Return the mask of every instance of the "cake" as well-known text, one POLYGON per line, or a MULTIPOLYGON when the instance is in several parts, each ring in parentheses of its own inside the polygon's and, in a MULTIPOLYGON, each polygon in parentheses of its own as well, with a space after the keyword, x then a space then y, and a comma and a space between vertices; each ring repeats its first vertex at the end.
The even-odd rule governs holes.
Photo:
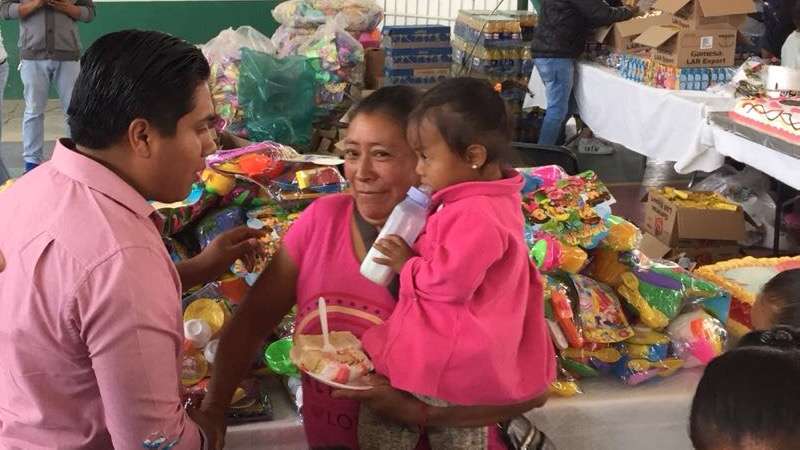
POLYGON ((348 384, 362 377, 373 370, 373 364, 362 350, 360 341, 350 332, 332 332, 329 336, 330 341, 336 351, 332 353, 326 353, 322 351, 323 345, 322 335, 296 335, 292 355, 293 362, 302 370, 312 374, 321 379, 340 384, 348 384))
POLYGON ((800 97, 791 98, 787 97, 776 99, 763 97, 739 99, 735 109, 728 114, 736 122, 791 143, 800 145, 800 97))
POLYGON ((751 329, 751 308, 762 288, 769 280, 782 271, 800 268, 800 257, 770 258, 757 258, 748 257, 740 259, 730 260, 697 269, 694 274, 716 284, 731 294, 732 299, 728 328, 733 335, 741 336, 751 329))

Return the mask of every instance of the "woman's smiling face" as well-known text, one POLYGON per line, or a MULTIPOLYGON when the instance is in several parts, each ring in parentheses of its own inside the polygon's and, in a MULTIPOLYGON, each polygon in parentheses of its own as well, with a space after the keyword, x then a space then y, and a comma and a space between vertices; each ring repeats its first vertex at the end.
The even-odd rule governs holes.
POLYGON ((394 207, 403 200, 409 188, 418 184, 419 179, 415 171, 417 160, 416 155, 407 142, 404 129, 388 116, 380 113, 362 113, 353 118, 348 128, 345 142, 345 176, 349 183, 359 212, 366 221, 379 227, 384 224, 394 207))

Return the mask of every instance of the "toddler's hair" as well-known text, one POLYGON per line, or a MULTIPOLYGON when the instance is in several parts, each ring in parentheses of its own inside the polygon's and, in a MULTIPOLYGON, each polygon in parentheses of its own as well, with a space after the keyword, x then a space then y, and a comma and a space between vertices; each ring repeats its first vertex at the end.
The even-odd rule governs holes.
POLYGON ((405 131, 408 125, 409 117, 419 101, 421 93, 416 89, 409 86, 392 86, 380 88, 370 95, 361 100, 349 115, 349 120, 351 121, 360 114, 383 114, 396 121, 402 128, 405 131))
POLYGON ((796 1, 791 11, 792 15, 793 22, 795 26, 795 30, 799 32, 800 32, 800 1, 796 1))
POLYGON ((773 306, 778 311, 774 319, 776 325, 786 325, 794 327, 800 327, 800 269, 792 269, 780 273, 775 276, 766 283, 761 292, 762 300, 773 306))
POLYGON ((487 162, 507 162, 511 147, 511 129, 505 103, 487 81, 471 78, 453 78, 442 81, 423 95, 419 103, 412 113, 409 124, 418 131, 409 136, 412 147, 419 148, 419 126, 425 119, 436 128, 452 151, 465 157, 469 146, 478 144, 485 147, 487 152, 487 162))
POLYGON ((747 448, 751 445, 761 449, 779 449, 794 448, 800 438, 800 429, 796 428, 800 420, 800 410, 798 403, 800 396, 800 332, 792 327, 779 327, 772 330, 752 332, 742 338, 737 348, 713 360, 706 369, 697 389, 692 405, 690 423, 690 436, 696 450, 730 449, 747 448))

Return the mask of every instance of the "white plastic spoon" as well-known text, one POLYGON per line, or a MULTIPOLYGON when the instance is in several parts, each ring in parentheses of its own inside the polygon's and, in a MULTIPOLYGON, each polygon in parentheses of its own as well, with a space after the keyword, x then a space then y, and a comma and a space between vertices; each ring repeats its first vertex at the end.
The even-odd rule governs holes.
POLYGON ((322 349, 324 353, 336 353, 336 348, 330 343, 328 326, 326 301, 321 296, 318 300, 318 306, 319 314, 323 337, 323 349, 322 349))

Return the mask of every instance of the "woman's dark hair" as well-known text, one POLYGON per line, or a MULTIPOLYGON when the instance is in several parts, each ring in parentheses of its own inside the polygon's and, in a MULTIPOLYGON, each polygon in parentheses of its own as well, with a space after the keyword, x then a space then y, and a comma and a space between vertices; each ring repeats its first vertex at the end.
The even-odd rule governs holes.
POLYGON ((89 47, 81 59, 81 70, 76 82, 68 112, 68 120, 73 140, 79 145, 92 149, 101 150, 113 144, 125 134, 132 121, 138 118, 146 119, 161 132, 168 136, 174 135, 179 119, 194 109, 194 95, 198 86, 208 80, 210 73, 209 63, 197 47, 181 39, 160 32, 150 31, 126 30, 108 34, 100 38, 89 47))
POLYGON ((774 319, 774 323, 778 325, 786 325, 794 327, 800 327, 800 269, 793 269, 779 273, 767 282, 761 291, 762 299, 777 309, 777 313, 774 319))
POLYGON ((697 389, 692 405, 690 423, 690 436, 696 450, 709 450, 717 448, 745 448, 745 444, 760 444, 765 449, 783 449, 794 448, 800 438, 800 429, 796 428, 800 420, 800 382, 800 331, 789 327, 780 327, 772 330, 748 333, 740 342, 739 347, 713 360, 706 369, 697 389))
POLYGON ((450 148, 461 156, 465 156, 469 146, 477 144, 485 147, 487 152, 487 162, 499 161, 506 162, 511 148, 511 128, 505 104, 498 94, 487 81, 471 78, 453 78, 442 81, 422 96, 419 104, 411 115, 410 124, 417 127, 425 119, 434 125, 450 148))
POLYGON ((418 103, 420 98, 420 92, 415 88, 408 86, 392 86, 380 88, 360 101, 349 115, 350 122, 357 116, 361 114, 382 114, 387 116, 399 124, 405 132, 408 124, 409 116, 418 103))

